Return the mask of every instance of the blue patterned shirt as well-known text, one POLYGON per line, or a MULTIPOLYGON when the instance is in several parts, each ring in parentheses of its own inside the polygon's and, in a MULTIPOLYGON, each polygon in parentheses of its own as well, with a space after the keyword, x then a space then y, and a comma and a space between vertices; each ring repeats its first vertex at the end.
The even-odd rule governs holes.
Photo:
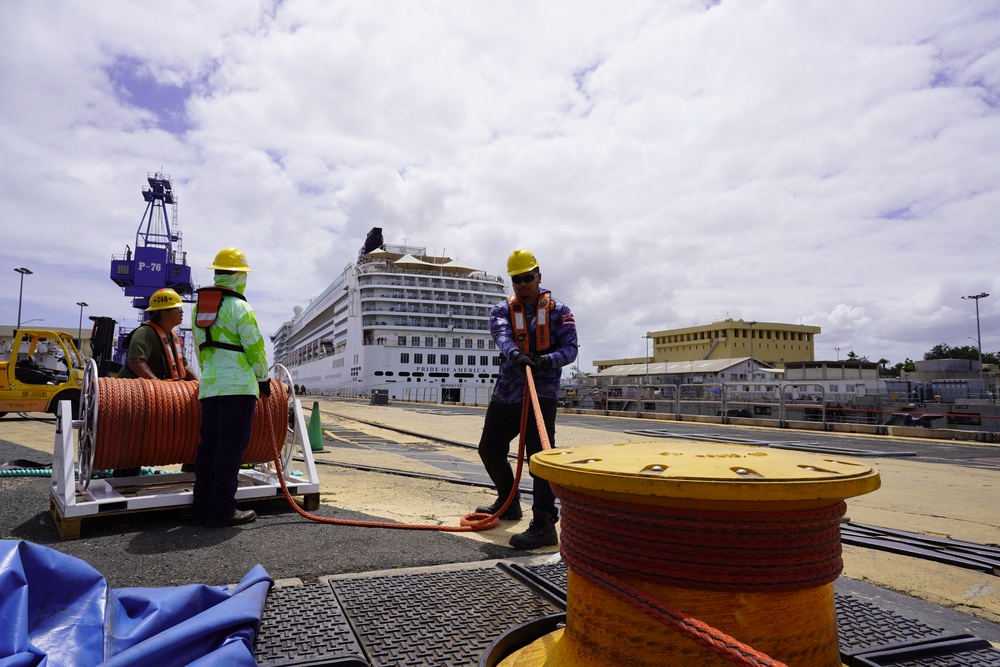
MULTIPOLYGON (((569 365, 577 358, 578 344, 574 317, 568 306, 559 300, 555 300, 555 307, 550 313, 550 347, 537 356, 549 358, 554 366, 548 370, 532 370, 537 395, 541 398, 557 398, 563 366, 569 365)), ((523 400, 526 382, 526 376, 514 361, 521 352, 515 341, 508 301, 505 299, 493 307, 490 314, 490 328, 492 336, 500 351, 501 359, 498 379, 491 400, 499 403, 520 404, 523 400)), ((539 354, 535 351, 536 306, 525 304, 524 309, 528 324, 531 355, 539 354)))

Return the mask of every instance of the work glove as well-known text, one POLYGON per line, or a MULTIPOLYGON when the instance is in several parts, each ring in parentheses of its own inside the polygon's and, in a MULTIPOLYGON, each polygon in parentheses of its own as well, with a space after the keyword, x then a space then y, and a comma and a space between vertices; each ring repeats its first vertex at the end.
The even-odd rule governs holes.
POLYGON ((271 392, 270 380, 258 381, 259 391, 261 396, 270 398, 271 392))
POLYGON ((532 360, 535 362, 535 366, 540 370, 548 370, 554 367, 551 358, 543 356, 536 356, 532 356, 532 360))
POLYGON ((537 362, 533 358, 526 354, 520 353, 515 359, 516 364, 521 371, 526 374, 526 368, 530 366, 537 371, 538 368, 537 362))

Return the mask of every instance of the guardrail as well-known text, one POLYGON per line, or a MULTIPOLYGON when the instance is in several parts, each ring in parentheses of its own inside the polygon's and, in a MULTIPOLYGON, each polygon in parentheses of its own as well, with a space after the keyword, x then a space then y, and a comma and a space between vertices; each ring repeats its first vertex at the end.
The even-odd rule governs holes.
POLYGON ((841 394, 831 395, 822 384, 808 382, 741 382, 737 383, 615 385, 568 395, 560 399, 560 407, 600 412, 604 414, 673 419, 718 417, 721 423, 732 423, 732 419, 750 419, 785 428, 791 423, 815 423, 824 430, 832 430, 834 425, 850 425, 869 428, 875 433, 887 433, 889 428, 953 429, 1000 436, 1000 408, 993 403, 958 404, 950 410, 941 403, 902 404, 897 400, 872 394, 855 396, 852 400, 844 400, 841 394))

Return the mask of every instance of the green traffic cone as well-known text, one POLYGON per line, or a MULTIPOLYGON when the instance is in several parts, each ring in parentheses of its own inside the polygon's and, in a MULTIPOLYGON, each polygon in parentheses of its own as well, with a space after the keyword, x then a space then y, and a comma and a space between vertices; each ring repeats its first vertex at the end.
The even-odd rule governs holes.
POLYGON ((311 449, 313 452, 324 451, 323 435, 320 417, 319 405, 317 400, 313 405, 312 411, 308 427, 308 432, 311 449))

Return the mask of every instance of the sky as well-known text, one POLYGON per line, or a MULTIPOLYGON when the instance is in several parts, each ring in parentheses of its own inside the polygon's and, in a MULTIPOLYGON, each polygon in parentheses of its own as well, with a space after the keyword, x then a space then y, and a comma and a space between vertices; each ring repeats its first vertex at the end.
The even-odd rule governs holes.
POLYGON ((136 245, 147 172, 168 173, 178 196, 177 224, 196 284, 211 284, 209 265, 218 249, 237 245, 250 259, 248 297, 267 336, 353 262, 369 228, 380 226, 389 244, 409 243, 500 275, 513 248, 530 248, 541 264, 542 284, 574 311, 581 346, 578 368, 593 373, 593 360, 645 356, 646 333, 729 318, 819 326, 815 358, 919 359, 936 344, 977 345, 976 301, 961 297, 989 293, 978 301, 982 350, 1000 352, 1000 270, 997 260, 1000 201, 1000 5, 994 0, 868 0, 484 1, 175 0, 171 2, 3 0, 0 11, 0 324, 16 323, 23 268, 22 322, 75 328, 81 315, 106 315, 132 326, 137 314, 109 276, 111 258, 136 245))

